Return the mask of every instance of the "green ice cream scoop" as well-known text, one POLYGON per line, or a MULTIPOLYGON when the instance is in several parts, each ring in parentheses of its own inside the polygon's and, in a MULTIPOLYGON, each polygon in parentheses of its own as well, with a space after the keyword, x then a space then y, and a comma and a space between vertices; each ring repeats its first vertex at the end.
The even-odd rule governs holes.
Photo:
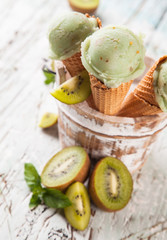
POLYGON ((121 83, 130 81, 142 74, 145 68, 144 60, 145 50, 141 38, 137 36, 131 31, 125 27, 119 26, 107 26, 94 33, 86 39, 82 44, 81 53, 82 51, 82 62, 87 71, 103 82, 108 88, 114 88, 118 87, 121 83))
POLYGON ((85 40, 85 38, 94 32, 99 29, 97 23, 96 18, 91 17, 89 18, 87 17, 83 14, 75 12, 69 12, 65 14, 58 17, 55 22, 51 27, 49 33, 49 40, 51 52, 51 57, 58 60, 64 60, 70 57, 76 53, 81 51, 80 50, 81 46, 81 42, 85 40))
POLYGON ((158 101, 159 106, 163 112, 167 112, 167 60, 164 60, 166 61, 162 63, 158 65, 158 66, 154 72, 153 76, 153 80, 154 90, 157 103, 158 101))

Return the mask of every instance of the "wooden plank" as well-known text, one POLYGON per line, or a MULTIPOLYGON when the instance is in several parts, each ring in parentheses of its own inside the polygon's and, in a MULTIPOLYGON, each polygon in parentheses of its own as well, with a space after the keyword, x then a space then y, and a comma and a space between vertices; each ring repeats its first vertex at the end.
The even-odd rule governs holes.
POLYGON ((100 1, 100 5, 97 11, 96 15, 99 16, 104 23, 103 25, 113 24, 117 25, 126 24, 133 14, 141 8, 141 5, 148 1, 146 0, 145 1, 141 0, 135 1, 131 0, 125 1, 127 0, 116 1, 118 0, 114 0, 110 1, 100 1))
POLYGON ((149 40, 150 40, 148 46, 148 54, 150 53, 154 53, 154 58, 157 58, 162 56, 166 54, 167 54, 167 46, 166 42, 167 36, 167 10, 166 12, 163 16, 163 18, 161 18, 161 22, 159 23, 158 28, 157 28, 155 33, 153 34, 152 35, 149 40))
POLYGON ((137 33, 139 33, 143 34, 143 37, 144 43, 146 47, 146 54, 154 58, 156 58, 160 57, 165 54, 167 50, 167 46, 165 45, 165 41, 167 33, 166 17, 167 7, 166 1, 159 1, 157 5, 157 1, 153 0, 148 0, 143 2, 142 8, 138 11, 129 19, 128 20, 126 24, 133 30, 137 33), (155 42, 153 42, 155 37, 157 37, 156 38, 155 42), (162 30, 160 26, 164 26, 162 28, 162 30), (155 47, 155 43, 156 41, 156 45, 155 47), (163 45, 161 48, 161 44, 163 45))
MULTIPOLYGON (((43 131, 36 126, 42 114, 46 111, 57 112, 57 107, 55 101, 49 94, 50 87, 46 87, 43 83, 44 77, 41 71, 42 59, 48 57, 48 43, 46 34, 49 25, 61 10, 70 10, 67 1, 52 0, 48 1, 42 0, 26 1, 18 0, 6 0, 0 2, 0 26, 1 30, 0 51, 0 83, 0 129, 0 208, 0 233, 1 239, 18 240, 51 240, 55 239, 98 240, 108 239, 112 240, 129 239, 167 239, 167 224, 166 220, 167 204, 167 190, 163 187, 167 185, 166 170, 166 163, 167 145, 166 141, 167 129, 163 132, 158 141, 152 154, 141 171, 134 175, 134 190, 132 198, 127 207, 118 213, 104 213, 92 205, 92 216, 88 229, 83 232, 76 231, 69 226, 64 218, 62 212, 40 206, 33 211, 29 211, 28 204, 31 196, 24 180, 23 171, 25 162, 32 162, 40 172, 48 159, 60 149, 57 127, 43 131)), ((150 42, 148 50, 150 54, 157 56, 166 51, 166 25, 167 17, 165 11, 166 0, 157 2, 155 0, 139 1, 126 0, 114 1, 102 1, 97 13, 102 19, 105 25, 110 23, 117 24, 125 23, 137 31, 141 30, 148 35, 146 39, 150 42)))

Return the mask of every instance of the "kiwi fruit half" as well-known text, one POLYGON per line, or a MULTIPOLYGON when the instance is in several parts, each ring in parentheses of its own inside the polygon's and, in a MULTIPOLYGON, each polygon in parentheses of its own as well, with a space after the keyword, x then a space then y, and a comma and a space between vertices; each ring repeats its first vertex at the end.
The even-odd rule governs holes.
POLYGON ((41 119, 38 126, 42 128, 47 128, 52 126, 57 123, 58 117, 58 115, 56 114, 47 112, 47 113, 44 114, 41 119))
POLYGON ((92 173, 89 184, 89 189, 90 195, 94 203, 100 208, 106 211, 110 212, 119 210, 126 206, 131 197, 131 195, 133 187, 133 181, 131 175, 128 170, 126 166, 119 160, 115 158, 111 157, 106 157, 97 163, 92 173))
POLYGON ((71 7, 74 11, 78 11, 84 13, 93 13, 97 8, 99 4, 99 0, 69 0, 69 3, 71 7))
POLYGON ((88 155, 86 151, 82 147, 78 146, 71 146, 73 147, 69 147, 65 148, 52 157, 45 166, 42 172, 41 177, 42 184, 49 188, 55 188, 61 190, 63 190, 69 186, 72 182, 77 181, 83 182, 85 179, 87 175, 90 165, 90 160, 88 155))
POLYGON ((77 183, 73 183, 67 190, 66 194, 69 199, 72 203, 72 205, 64 209, 65 216, 68 221, 75 229, 82 230, 86 229, 89 223, 91 211, 90 208, 90 202, 86 187, 81 183, 79 182, 75 182, 77 183))
POLYGON ((69 79, 55 89, 51 94, 53 96, 58 100, 64 103, 69 104, 75 104, 83 101, 87 99, 91 93, 90 83, 90 79, 88 74, 85 70, 78 75, 69 79))

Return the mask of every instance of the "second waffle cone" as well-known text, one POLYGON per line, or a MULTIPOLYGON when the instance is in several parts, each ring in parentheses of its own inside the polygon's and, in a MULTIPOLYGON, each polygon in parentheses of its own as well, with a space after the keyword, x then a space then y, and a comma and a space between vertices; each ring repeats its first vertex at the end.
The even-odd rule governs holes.
POLYGON ((157 61, 154 64, 143 78, 139 83, 133 92, 128 96, 126 100, 123 104, 121 109, 117 114, 118 116, 135 117, 157 114, 163 111, 160 109, 155 97, 153 82, 153 74, 158 65, 160 64, 167 59, 167 56, 163 56, 157 61))
POLYGON ((160 108, 154 105, 149 104, 148 102, 139 97, 133 92, 131 93, 130 93, 126 99, 125 103, 123 103, 122 107, 118 113, 117 112, 117 116, 130 117, 138 117, 143 116, 156 114, 162 112, 160 108))
POLYGON ((150 69, 148 72, 140 82, 134 91, 134 94, 148 102, 149 104, 154 105, 158 107, 159 107, 158 103, 156 102, 154 90, 153 81, 153 74, 158 65, 160 64, 167 59, 167 56, 163 56, 157 61, 155 63, 150 69))

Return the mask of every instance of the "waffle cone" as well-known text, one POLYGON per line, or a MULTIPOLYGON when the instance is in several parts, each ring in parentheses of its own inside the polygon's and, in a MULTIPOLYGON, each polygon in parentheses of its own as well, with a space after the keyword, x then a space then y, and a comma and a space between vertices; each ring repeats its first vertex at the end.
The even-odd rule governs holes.
POLYGON ((126 83, 122 83, 118 88, 108 88, 99 80, 94 76, 90 74, 90 77, 91 87, 94 103, 97 109, 101 112, 107 115, 115 115, 120 109, 123 101, 125 97, 128 92, 131 85, 133 81, 132 80, 126 83))
POLYGON ((130 117, 136 117, 148 115, 153 115, 161 112, 161 109, 158 107, 154 105, 149 104, 148 102, 139 97, 133 92, 131 93, 130 93, 126 99, 126 100, 123 104, 121 109, 117 114, 117 116, 130 117))
POLYGON ((153 80, 153 74, 158 65, 160 64, 167 59, 167 56, 163 56, 157 61, 155 63, 150 69, 137 86, 134 91, 134 95, 135 94, 150 104, 155 106, 159 107, 158 102, 157 104, 154 91, 153 80))
POLYGON ((63 63, 66 67, 66 68, 72 77, 77 75, 84 70, 84 66, 82 65, 81 58, 81 53, 79 52, 75 54, 69 58, 62 61, 63 63))
POLYGON ((162 111, 159 107, 158 102, 157 104, 154 91, 153 80, 153 74, 158 65, 162 63, 162 62, 166 60, 167 56, 163 56, 156 62, 154 64, 149 70, 147 73, 139 83, 133 92, 127 97, 125 102, 123 104, 121 109, 117 114, 118 116, 135 117, 143 116, 148 115, 153 115, 162 112, 162 111))
MULTIPOLYGON (((63 63, 66 67, 66 68, 72 77, 77 75, 85 69, 83 65, 82 66, 81 57, 81 52, 79 52, 70 57, 62 61, 63 63)), ((102 27, 101 20, 98 18, 96 18, 97 23, 99 28, 101 28, 102 27)), ((89 14, 85 14, 86 17, 89 18, 95 18, 95 16, 89 16, 89 14)))

